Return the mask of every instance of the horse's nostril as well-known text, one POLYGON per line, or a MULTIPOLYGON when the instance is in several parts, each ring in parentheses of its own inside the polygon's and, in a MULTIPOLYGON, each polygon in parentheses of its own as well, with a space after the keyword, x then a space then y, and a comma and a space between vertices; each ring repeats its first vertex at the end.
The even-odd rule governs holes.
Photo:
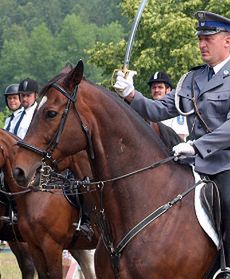
POLYGON ((25 180, 25 176, 24 171, 20 168, 15 168, 13 172, 13 175, 16 181, 21 184, 20 182, 24 182, 25 180))
POLYGON ((23 170, 19 168, 15 168, 13 174, 14 172, 14 176, 16 177, 20 176, 24 176, 24 174, 23 170))

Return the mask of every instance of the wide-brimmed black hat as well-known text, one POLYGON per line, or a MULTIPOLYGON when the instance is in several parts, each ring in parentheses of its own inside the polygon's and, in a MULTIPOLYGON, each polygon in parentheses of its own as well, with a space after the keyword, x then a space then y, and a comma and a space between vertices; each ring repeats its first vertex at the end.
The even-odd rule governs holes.
POLYGON ((34 80, 29 78, 25 78, 27 79, 22 80, 19 85, 18 91, 20 92, 18 93, 35 93, 33 92, 37 93, 38 91, 38 83, 34 80))
POLYGON ((148 82, 149 87, 150 86, 155 82, 162 82, 169 86, 171 88, 173 88, 173 85, 171 80, 169 76, 164 72, 155 72, 150 78, 148 82))
POLYGON ((198 36, 203 35, 212 35, 221 32, 230 32, 230 19, 214 13, 206 11, 198 11, 197 13, 196 11, 195 17, 198 21, 197 30, 197 34, 198 36))

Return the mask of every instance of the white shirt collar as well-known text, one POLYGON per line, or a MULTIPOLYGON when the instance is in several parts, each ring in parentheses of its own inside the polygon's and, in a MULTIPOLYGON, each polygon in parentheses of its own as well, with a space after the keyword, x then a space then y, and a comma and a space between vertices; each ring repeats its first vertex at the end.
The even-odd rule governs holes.
POLYGON ((25 109, 22 107, 13 112, 14 116, 15 116, 23 111, 25 109))
POLYGON ((37 105, 37 104, 36 100, 33 105, 25 109, 25 111, 26 113, 34 110, 37 105))
POLYGON ((230 62, 230 56, 228 56, 225 60, 213 67, 214 73, 216 74, 229 60, 230 62))

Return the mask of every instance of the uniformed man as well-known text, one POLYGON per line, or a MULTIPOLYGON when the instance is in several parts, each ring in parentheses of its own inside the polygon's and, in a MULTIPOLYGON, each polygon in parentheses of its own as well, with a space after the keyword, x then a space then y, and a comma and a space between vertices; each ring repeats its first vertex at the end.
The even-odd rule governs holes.
POLYGON ((122 71, 118 72, 117 80, 114 87, 118 94, 130 102, 132 107, 142 115, 146 119, 157 122, 173 117, 177 116, 181 113, 187 114, 187 122, 189 130, 190 141, 178 144, 173 148, 174 154, 179 155, 194 156, 195 171, 207 175, 217 184, 220 192, 222 212, 222 229, 226 260, 227 267, 219 278, 230 278, 230 173, 230 19, 207 11, 200 11, 195 14, 196 19, 198 20, 197 31, 200 52, 205 65, 195 68, 190 71, 178 82, 177 89, 165 95, 163 99, 155 101, 146 98, 139 92, 134 89, 133 82, 133 78, 134 72, 130 72, 126 80, 122 71))
POLYGON ((19 96, 18 90, 19 84, 10 84, 5 90, 4 97, 5 95, 5 102, 7 106, 11 112, 11 115, 7 118, 6 119, 4 125, 4 129, 11 132, 12 133, 14 133, 15 126, 19 119, 21 113, 23 109, 21 105, 21 102, 19 96))
MULTIPOLYGON (((162 98, 173 89, 173 85, 169 75, 164 72, 155 72, 150 78, 148 82, 148 84, 150 88, 150 93, 153 100, 158 100, 162 98)), ((179 135, 181 139, 185 141, 187 136, 188 136, 188 130, 187 126, 186 117, 182 115, 177 115, 179 116, 175 117, 162 121, 163 124, 171 128, 179 135)))
POLYGON ((24 109, 21 115, 21 119, 20 120, 16 125, 16 129, 15 134, 17 134, 22 140, 25 136, 32 119, 37 107, 37 102, 36 102, 38 90, 38 83, 32 79, 28 78, 26 78, 20 82, 18 90, 20 95, 21 105, 22 105, 24 109))

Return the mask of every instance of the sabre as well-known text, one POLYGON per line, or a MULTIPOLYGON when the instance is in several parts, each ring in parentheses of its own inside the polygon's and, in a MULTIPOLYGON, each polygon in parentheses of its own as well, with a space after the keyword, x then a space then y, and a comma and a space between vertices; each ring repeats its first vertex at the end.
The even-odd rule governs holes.
MULTIPOLYGON (((138 10, 133 23, 127 45, 126 50, 124 61, 123 69, 121 70, 125 73, 126 77, 129 71, 128 68, 129 68, 129 64, 134 40, 141 16, 146 5, 148 1, 149 0, 142 0, 138 8, 138 10)), ((116 74, 120 69, 115 69, 113 73, 112 80, 113 81, 116 74)))

